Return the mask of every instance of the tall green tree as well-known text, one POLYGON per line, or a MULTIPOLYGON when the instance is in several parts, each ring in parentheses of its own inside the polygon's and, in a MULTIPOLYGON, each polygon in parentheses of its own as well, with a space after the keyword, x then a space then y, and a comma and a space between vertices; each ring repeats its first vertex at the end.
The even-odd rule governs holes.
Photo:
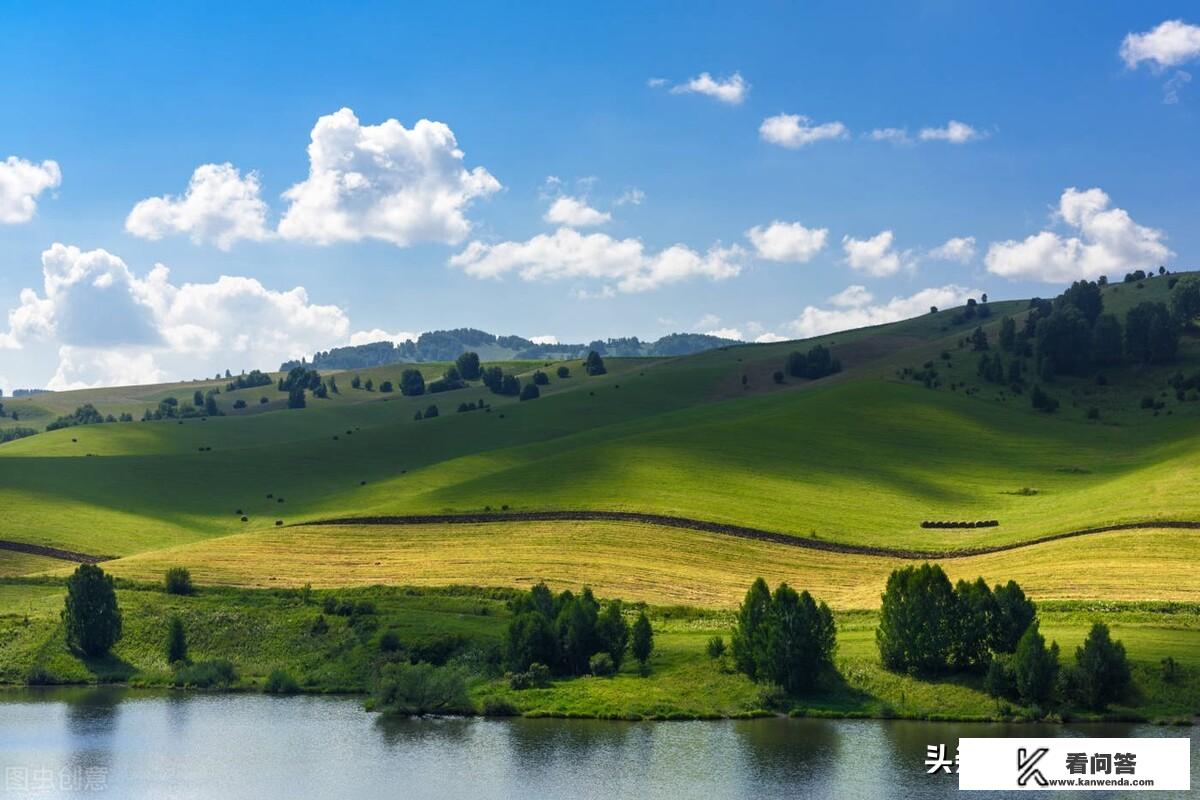
POLYGON ((757 678, 758 664, 765 662, 765 656, 768 630, 768 618, 771 612, 772 600, 770 590, 765 580, 759 577, 749 589, 739 610, 731 644, 734 661, 737 669, 753 679, 757 678))
POLYGON ((590 350, 583 365, 586 373, 591 376, 602 375, 607 372, 604 362, 602 358, 596 350, 590 350))
POLYGON ((425 382, 422 373, 417 369, 410 368, 403 371, 399 383, 401 393, 406 396, 417 396, 425 393, 425 382))
POLYGON ((104 655, 119 639, 122 632, 122 615, 119 608, 112 577, 105 574, 100 567, 92 564, 81 564, 67 581, 67 592, 62 617, 65 625, 68 644, 89 656, 104 655))
POLYGON ((166 650, 167 663, 173 664, 188 661, 188 648, 184 626, 181 618, 177 615, 173 615, 169 623, 166 650))
POLYGON ((608 603, 597 622, 596 633, 603 651, 609 654, 616 670, 620 669, 628 647, 630 635, 630 626, 625 620, 622 613, 622 604, 618 599, 608 603))
POLYGON ((1178 350, 1179 330, 1165 304, 1158 302, 1143 302, 1129 311, 1126 318, 1125 334, 1127 355, 1136 363, 1142 364, 1161 363, 1173 360, 1178 350))
POLYGON ((765 662, 758 671, 793 695, 812 687, 823 672, 831 667, 836 638, 836 630, 830 610, 824 603, 818 604, 807 591, 799 594, 785 583, 778 586, 772 598, 765 652, 765 662))
POLYGON ((957 609, 953 586, 939 565, 925 563, 918 567, 911 566, 893 571, 889 577, 882 599, 879 627, 876 632, 877 644, 884 666, 891 670, 918 673, 938 673, 946 670, 952 649, 954 633, 953 616, 957 609))
POLYGON ((960 580, 955 587, 956 612, 953 619, 954 635, 950 660, 953 667, 960 670, 980 671, 986 668, 990 659, 990 647, 993 619, 996 613, 996 602, 992 591, 982 577, 973 582, 960 580))
POLYGON ((1028 627, 1018 643, 1013 661, 1013 668, 1017 692, 1022 703, 1043 705, 1051 699, 1059 671, 1059 650, 1055 642, 1047 649, 1044 638, 1040 633, 1036 620, 1028 627))
POLYGON ((1112 640, 1107 625, 1097 621, 1092 627, 1085 641, 1075 652, 1076 669, 1073 677, 1076 690, 1082 703, 1090 708, 1102 710, 1110 703, 1120 699, 1128 689, 1131 682, 1131 673, 1124 646, 1121 642, 1112 640))
POLYGON ((1120 322, 1114 314, 1102 314, 1096 321, 1093 329, 1092 356, 1095 362, 1101 364, 1116 364, 1122 360, 1123 352, 1123 330, 1120 322))
POLYGON ((1005 585, 997 584, 993 590, 994 606, 989 644, 992 650, 1002 653, 1013 653, 1021 637, 1036 617, 1036 605, 1025 594, 1019 584, 1011 580, 1005 585))
POLYGON ((463 380, 470 381, 478 380, 480 378, 481 368, 480 358, 476 352, 464 352, 458 356, 455 363, 459 374, 463 380))
POLYGON ((651 625, 643 610, 632 627, 632 635, 631 652, 644 671, 654 648, 653 633, 651 625))

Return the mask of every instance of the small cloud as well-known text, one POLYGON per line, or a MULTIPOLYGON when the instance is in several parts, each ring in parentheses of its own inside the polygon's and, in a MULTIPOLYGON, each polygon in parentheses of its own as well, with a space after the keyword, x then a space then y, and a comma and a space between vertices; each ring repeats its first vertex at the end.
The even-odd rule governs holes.
POLYGON ((796 114, 780 114, 764 119, 758 132, 763 140, 789 149, 798 149, 820 141, 846 138, 850 132, 841 121, 812 125, 808 117, 796 114))
POLYGON ((865 135, 872 140, 890 142, 897 144, 910 144, 911 140, 906 129, 890 127, 888 128, 877 128, 865 135))
POLYGON ((701 317, 693 326, 696 329, 712 328, 720 324, 721 320, 719 316, 709 313, 701 317))
POLYGON ((612 218, 610 213, 600 211, 591 207, 582 199, 564 195, 557 198, 551 205, 544 216, 545 221, 554 224, 575 228, 597 226, 609 222, 612 218))
POLYGON ((1129 33, 1122 42, 1119 52, 1127 67, 1135 68, 1143 61, 1151 62, 1153 68, 1161 70, 1189 62, 1200 57, 1200 26, 1192 25, 1177 19, 1162 22, 1152 30, 1142 33, 1129 33))
POLYGON ((1192 77, 1190 73, 1180 70, 1178 70, 1173 77, 1166 81, 1163 87, 1164 96, 1162 101, 1166 104, 1177 104, 1179 101, 1179 91, 1191 82, 1192 77))
POLYGON ((556 345, 560 343, 557 337, 553 335, 541 335, 537 336, 529 337, 529 341, 539 345, 556 345))
POLYGON ((629 204, 630 205, 641 205, 645 199, 645 192, 639 188, 631 187, 624 192, 614 203, 618 206, 629 204))
POLYGON ((852 285, 828 299, 833 305, 844 308, 855 308, 867 305, 874 300, 874 296, 863 285, 852 285))
POLYGON ((825 228, 808 228, 797 222, 784 222, 776 220, 766 227, 756 226, 746 231, 746 236, 754 246, 759 257, 770 261, 804 263, 810 260, 825 247, 829 231, 825 228))
POLYGON ((754 340, 755 343, 774 343, 788 341, 787 337, 776 334, 774 333, 768 332, 757 336, 754 340))
POLYGON ((918 135, 921 141, 943 141, 953 144, 962 144, 984 138, 984 135, 968 124, 955 120, 950 120, 946 126, 938 128, 934 127, 929 127, 921 129, 918 135))
MULTIPOLYGON (((726 104, 737 105, 743 102, 750 88, 739 73, 735 72, 732 76, 715 80, 708 72, 704 72, 684 83, 676 85, 669 90, 673 94, 696 93, 706 95, 726 104)), ((662 83, 649 85, 660 86, 666 83, 662 83)))
POLYGON ((665 86, 668 82, 667 78, 654 77, 647 80, 646 85, 651 88, 659 88, 665 86))
POLYGON ((57 188, 61 183, 62 175, 58 163, 50 159, 38 164, 12 156, 0 162, 0 224, 20 224, 30 221, 36 213, 38 195, 47 190, 57 188))
POLYGON ((967 237, 954 237, 929 252, 930 257, 938 260, 953 261, 967 265, 976 256, 976 241, 973 236, 967 237))
POLYGON ((736 328, 722 328, 704 331, 704 335, 712 336, 724 339, 739 341, 743 340, 742 334, 740 330, 736 328))
POLYGON ((861 240, 848 236, 843 236, 843 248, 846 255, 845 261, 851 268, 876 277, 889 276, 913 266, 912 254, 910 250, 896 251, 893 247, 895 234, 890 230, 885 230, 868 239, 861 240))

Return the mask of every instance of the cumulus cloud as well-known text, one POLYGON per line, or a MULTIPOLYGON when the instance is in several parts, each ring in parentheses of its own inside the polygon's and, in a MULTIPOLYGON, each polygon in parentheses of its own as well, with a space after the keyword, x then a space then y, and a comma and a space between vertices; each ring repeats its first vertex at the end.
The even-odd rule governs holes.
POLYGON ((353 346, 385 341, 389 341, 399 345, 409 341, 414 341, 419 337, 418 333, 405 331, 389 332, 380 328, 375 328, 368 330, 357 331, 351 334, 349 344, 353 346))
POLYGON ((61 183, 61 171, 57 162, 48 159, 38 164, 11 156, 0 163, 0 224, 18 224, 28 222, 36 213, 38 196, 44 191, 58 187, 61 183))
POLYGON ((1013 279, 1031 279, 1057 283, 1157 266, 1173 255, 1163 242, 1165 235, 1162 231, 1137 224, 1124 209, 1112 207, 1109 196, 1098 187, 1082 191, 1070 186, 1061 196, 1054 218, 1073 231, 1075 235, 1065 236, 1047 229, 1020 241, 1012 240, 991 243, 984 260, 989 272, 1013 279))
MULTIPOLYGON (((677 244, 655 253, 647 253, 640 239, 617 239, 602 233, 582 234, 574 229, 563 227, 550 234, 541 234, 523 242, 510 241, 493 244, 474 241, 450 259, 449 264, 476 278, 499 278, 514 271, 524 281, 551 281, 567 279, 588 279, 608 282, 601 291, 603 296, 610 296, 613 290, 627 293, 645 291, 695 277, 723 280, 735 276, 740 272, 745 253, 739 246, 723 248, 716 244, 705 253, 700 253, 682 244, 677 244)), ((595 293, 587 292, 582 296, 595 297, 595 293)))
POLYGON ((743 337, 741 331, 736 328, 722 328, 704 331, 704 335, 714 336, 720 338, 738 341, 742 341, 743 337))
POLYGON ((825 247, 829 231, 825 228, 808 228, 797 222, 773 221, 769 226, 755 226, 747 231, 746 235, 753 245, 759 258, 775 261, 804 263, 810 260, 825 247))
POLYGON ((309 177, 283 194, 290 203, 277 229, 284 238, 322 244, 374 238, 403 247, 420 241, 456 244, 468 235, 472 226, 464 214, 473 201, 500 190, 500 182, 482 167, 466 170, 454 133, 445 123, 421 119, 410 130, 393 118, 377 125, 362 125, 350 108, 317 119, 308 148, 310 166, 309 177))
POLYGON ((984 135, 968 124, 951 119, 944 127, 927 127, 920 130, 918 136, 921 141, 943 141, 953 144, 962 144, 982 138, 984 135))
POLYGON ((1144 61, 1151 62, 1152 67, 1160 70, 1189 62, 1200 57, 1200 26, 1192 25, 1178 19, 1163 22, 1153 29, 1142 33, 1129 33, 1124 39, 1120 47, 1120 56, 1129 68, 1135 68, 1144 61))
POLYGON ((808 117, 796 114, 780 114, 764 119, 759 128, 760 137, 765 141, 790 149, 798 149, 822 140, 847 138, 849 132, 846 126, 839 121, 813 125, 808 117))
POLYGON ((904 269, 910 268, 913 264, 911 251, 898 251, 894 249, 894 233, 890 230, 885 230, 868 239, 861 240, 845 235, 842 241, 845 254, 845 263, 854 269, 876 277, 890 276, 904 269))
POLYGON ((60 389, 185 377, 227 368, 273 368, 282 360, 305 355, 330 342, 344 340, 348 330, 347 317, 337 306, 311 304, 302 286, 284 292, 268 289, 254 278, 223 276, 212 282, 172 284, 168 268, 159 263, 142 278, 132 272, 122 259, 104 250, 84 251, 77 247, 56 243, 42 254, 43 291, 23 290, 20 305, 8 313, 9 331, 0 336, 7 347, 50 347, 58 352, 59 364, 47 388, 60 389))
POLYGON ((529 341, 539 345, 555 345, 559 344, 559 340, 555 335, 541 335, 530 337, 529 341))
POLYGON ((787 337, 774 333, 768 332, 757 336, 754 340, 755 343, 761 343, 766 344, 787 341, 787 337))
POLYGON ((167 195, 145 199, 136 204, 125 221, 125 230, 144 239, 157 240, 168 234, 187 234, 195 244, 210 243, 225 251, 239 240, 261 241, 270 237, 267 221, 268 207, 261 197, 261 186, 257 175, 251 171, 244 176, 230 163, 201 165, 195 169, 183 196, 167 195))
POLYGON ((828 299, 834 305, 843 308, 857 308, 867 305, 873 301, 874 297, 872 293, 867 290, 865 286, 859 285, 852 285, 828 299))
POLYGON ((941 245, 929 251, 929 256, 937 260, 954 261, 959 263, 966 264, 973 260, 976 254, 976 239, 972 236, 966 237, 954 237, 948 240, 941 245))
POLYGON ((887 128, 878 128, 869 132, 866 136, 875 141, 885 141, 900 144, 906 144, 911 142, 907 129, 901 128, 889 127, 887 128))
POLYGON ((727 78, 715 79, 707 72, 702 72, 700 75, 671 88, 671 93, 675 94, 696 93, 706 95, 726 104, 737 105, 742 103, 750 88, 738 72, 727 78))
POLYGON ((888 303, 835 308, 806 307, 800 317, 787 324, 787 328, 800 338, 809 338, 841 331, 893 322, 928 313, 931 307, 947 308, 964 304, 968 297, 979 294, 978 290, 970 290, 953 284, 940 287, 927 288, 907 297, 893 297, 888 303))
POLYGON ((610 213, 600 211, 588 205, 586 201, 574 197, 563 195, 554 200, 544 216, 546 222, 574 228, 597 226, 611 221, 612 217, 610 213))

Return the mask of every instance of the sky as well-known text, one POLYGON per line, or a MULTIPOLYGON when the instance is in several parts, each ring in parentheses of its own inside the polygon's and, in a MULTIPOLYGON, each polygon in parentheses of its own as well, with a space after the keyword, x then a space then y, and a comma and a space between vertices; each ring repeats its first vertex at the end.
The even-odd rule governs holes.
POLYGON ((1069 281, 1144 268, 1188 268, 1200 258, 1198 177, 1200 12, 1190 3, 455 3, 125 3, 94 6, 0 3, 0 388, 64 388, 171 380, 260 367, 332 347, 461 326, 568 342, 695 330, 756 342, 801 337, 907 317, 987 292, 991 299, 1055 295, 1069 281))

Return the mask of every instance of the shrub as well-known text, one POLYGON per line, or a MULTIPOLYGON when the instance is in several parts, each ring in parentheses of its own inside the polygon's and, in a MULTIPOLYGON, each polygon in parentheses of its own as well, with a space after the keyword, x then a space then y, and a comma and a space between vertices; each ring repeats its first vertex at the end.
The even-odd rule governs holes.
POLYGON ((505 697, 492 697, 485 698, 482 710, 483 715, 493 717, 511 717, 520 715, 520 710, 510 701, 505 697))
POLYGON ((785 376, 783 370, 775 370, 773 374, 773 381, 777 384, 783 384, 785 380, 785 376))
POLYGON ((268 676, 264 684, 264 691, 269 694, 282 695, 296 694, 299 690, 299 686, 296 680, 285 670, 281 668, 275 668, 268 676))
POLYGON ((1180 677, 1180 672, 1178 664, 1173 657, 1169 656, 1160 661, 1162 679, 1165 683, 1172 684, 1177 682, 1180 677))
POLYGON ((1033 408, 1048 413, 1053 413, 1059 406, 1059 401, 1043 391, 1039 385, 1035 385, 1031 394, 1031 404, 1033 408))
POLYGON ((1102 710, 1110 703, 1121 698, 1128 689, 1131 681, 1130 669, 1125 650, 1121 642, 1112 640, 1108 628, 1104 623, 1095 622, 1084 643, 1075 652, 1076 667, 1074 677, 1074 686, 1081 704, 1093 709, 1102 710))
POLYGON ((194 587, 191 580, 190 573, 186 568, 180 567, 172 567, 167 570, 164 581, 165 591, 170 594, 181 595, 191 595, 194 591, 194 587))
POLYGON ((186 662, 188 658, 188 647, 183 623, 180 617, 176 615, 170 618, 166 648, 166 656, 168 664, 174 664, 178 662, 186 662))
POLYGON ((172 683, 175 687, 194 688, 228 688, 236 679, 236 671, 232 663, 225 659, 217 659, 208 661, 204 661, 182 667, 176 671, 172 683))
POLYGON ((605 652, 601 652, 592 655, 589 660, 589 672, 595 676, 604 677, 613 675, 616 671, 616 667, 611 656, 605 652))
POLYGON ((540 398, 540 391, 536 383, 529 383, 522 387, 519 397, 521 401, 525 401, 540 398))
POLYGON ((384 380, 380 383, 379 388, 380 393, 392 393, 394 388, 391 381, 384 380))
POLYGON ((570 377, 570 368, 564 365, 560 366, 556 369, 556 374, 558 378, 562 379, 566 379, 570 377))
POLYGON ((550 669, 542 663, 531 663, 527 670, 509 674, 509 686, 515 690, 523 690, 531 688, 544 688, 549 685, 550 669))
POLYGON ((841 363, 834 357, 829 349, 821 345, 816 345, 805 354, 795 350, 788 355, 785 366, 787 373, 795 377, 817 379, 841 371, 841 363))
POLYGON ((379 644, 380 651, 386 653, 393 653, 398 651, 401 647, 401 643, 398 635, 392 631, 387 631, 380 637, 379 644))
POLYGON ((548 376, 542 370, 538 370, 533 373, 532 380, 533 384, 540 386, 548 385, 550 381, 548 376))
POLYGON ((427 419, 435 418, 439 416, 439 412, 438 408, 436 404, 432 404, 426 408, 424 412, 424 418, 427 419))
POLYGON ((468 714, 474 711, 468 696, 465 671, 454 667, 439 667, 426 663, 411 664, 399 662, 383 665, 375 697, 375 707, 387 714, 416 715, 432 713, 449 714, 468 714))
POLYGON ((338 613, 338 600, 336 596, 332 595, 325 595, 322 606, 324 613, 333 615, 338 613))
POLYGON ((122 634, 122 617, 117 601, 112 577, 105 574, 101 568, 92 564, 81 564, 67 581, 67 591, 62 618, 65 625, 67 644, 89 656, 105 655, 122 634))
POLYGON ((324 615, 318 615, 312 625, 310 631, 312 635, 323 635, 328 632, 329 627, 324 615))
POLYGON ((726 650, 725 640, 720 636, 713 636, 708 641, 706 647, 707 656, 711 659, 718 659, 722 657, 726 650))
POLYGON ((245 399, 238 399, 233 403, 233 408, 238 410, 245 409, 247 405, 245 399))

